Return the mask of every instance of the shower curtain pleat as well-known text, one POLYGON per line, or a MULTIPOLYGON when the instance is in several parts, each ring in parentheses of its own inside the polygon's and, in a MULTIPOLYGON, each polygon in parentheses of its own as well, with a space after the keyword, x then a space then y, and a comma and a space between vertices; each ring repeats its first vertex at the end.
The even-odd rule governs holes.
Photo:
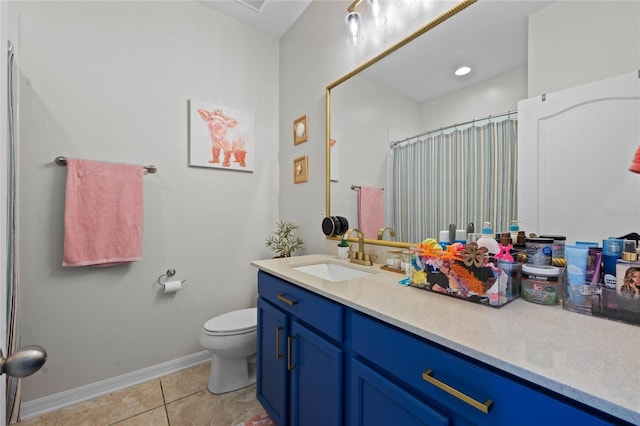
MULTIPOLYGON (((16 192, 17 188, 16 173, 17 160, 15 134, 15 83, 14 79, 15 71, 14 52, 10 42, 8 52, 8 151, 7 184, 8 182, 7 218, 8 224, 7 229, 8 253, 7 266, 7 356, 18 349, 20 342, 18 331, 18 266, 16 212, 16 192)), ((7 416, 6 424, 17 423, 19 419, 21 379, 5 375, 7 384, 6 397, 7 416)))
POLYGON ((393 213, 393 227, 396 231, 396 237, 399 241, 420 242, 427 238, 438 238, 440 230, 447 230, 450 223, 456 223, 460 230, 472 221, 478 230, 484 221, 490 221, 495 232, 507 231, 511 220, 517 219, 516 179, 517 161, 517 118, 513 115, 497 122, 494 118, 473 123, 470 127, 446 133, 442 131, 420 136, 392 147, 393 155, 388 156, 392 163, 393 213))

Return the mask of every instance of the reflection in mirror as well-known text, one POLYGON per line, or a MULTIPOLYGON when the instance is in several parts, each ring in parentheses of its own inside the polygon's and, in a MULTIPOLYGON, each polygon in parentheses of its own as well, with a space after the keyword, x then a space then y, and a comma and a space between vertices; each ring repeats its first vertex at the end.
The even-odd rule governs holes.
POLYGON ((505 114, 499 116, 454 126, 392 143, 389 153, 389 190, 393 192, 389 218, 402 241, 421 241, 429 237, 437 237, 452 224, 460 225, 457 229, 465 229, 467 224, 486 227, 487 222, 496 231, 508 230, 510 222, 516 218, 517 114, 505 114))
MULTIPOLYGON (((352 184, 385 187, 384 225, 395 227, 398 242, 414 243, 428 237, 437 237, 438 229, 446 229, 454 221, 464 230, 468 222, 495 221, 496 215, 483 212, 473 218, 464 212, 444 212, 427 229, 423 219, 436 217, 437 192, 424 213, 394 201, 393 185, 390 180, 390 142, 402 140, 427 131, 516 110, 518 101, 527 98, 527 16, 552 2, 478 2, 393 53, 331 89, 328 120, 334 145, 329 151, 332 163, 330 169, 332 179, 327 189, 332 214, 340 214, 355 222, 357 215, 357 195, 350 189, 352 184), (463 77, 454 77, 453 71, 464 62, 472 67, 472 72, 463 77), (413 223, 418 231, 408 235, 397 223, 413 223)), ((512 217, 501 213, 499 226, 504 227, 512 217)), ((434 189, 441 192, 446 191, 449 184, 443 183, 434 189)), ((473 197, 489 200, 487 194, 479 193, 473 197)))

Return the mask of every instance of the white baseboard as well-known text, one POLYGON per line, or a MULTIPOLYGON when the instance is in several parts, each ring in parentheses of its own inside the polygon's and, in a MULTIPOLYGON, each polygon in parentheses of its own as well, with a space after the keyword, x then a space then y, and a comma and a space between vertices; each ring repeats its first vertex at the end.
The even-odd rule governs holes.
POLYGON ((160 377, 197 365, 211 360, 211 353, 205 350, 197 353, 132 372, 62 392, 35 400, 21 403, 20 414, 21 421, 31 418, 100 396, 160 377))

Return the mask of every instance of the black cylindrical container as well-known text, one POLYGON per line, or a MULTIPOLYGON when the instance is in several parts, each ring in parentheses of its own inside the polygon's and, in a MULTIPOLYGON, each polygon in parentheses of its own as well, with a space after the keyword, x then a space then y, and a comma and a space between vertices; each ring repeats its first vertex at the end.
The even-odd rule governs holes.
POLYGON ((336 236, 344 234, 348 229, 348 222, 346 218, 339 216, 330 216, 324 218, 322 222, 322 227, 323 233, 327 236, 336 236))

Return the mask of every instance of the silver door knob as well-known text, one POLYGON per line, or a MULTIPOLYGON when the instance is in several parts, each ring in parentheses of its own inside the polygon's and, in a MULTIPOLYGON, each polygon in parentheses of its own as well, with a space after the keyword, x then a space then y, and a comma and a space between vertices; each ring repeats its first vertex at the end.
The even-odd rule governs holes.
POLYGON ((47 353, 45 349, 36 345, 29 345, 20 349, 8 357, 4 357, 2 350, 0 350, 0 374, 6 373, 7 375, 20 378, 28 376, 36 372, 45 364, 47 357, 47 353))

